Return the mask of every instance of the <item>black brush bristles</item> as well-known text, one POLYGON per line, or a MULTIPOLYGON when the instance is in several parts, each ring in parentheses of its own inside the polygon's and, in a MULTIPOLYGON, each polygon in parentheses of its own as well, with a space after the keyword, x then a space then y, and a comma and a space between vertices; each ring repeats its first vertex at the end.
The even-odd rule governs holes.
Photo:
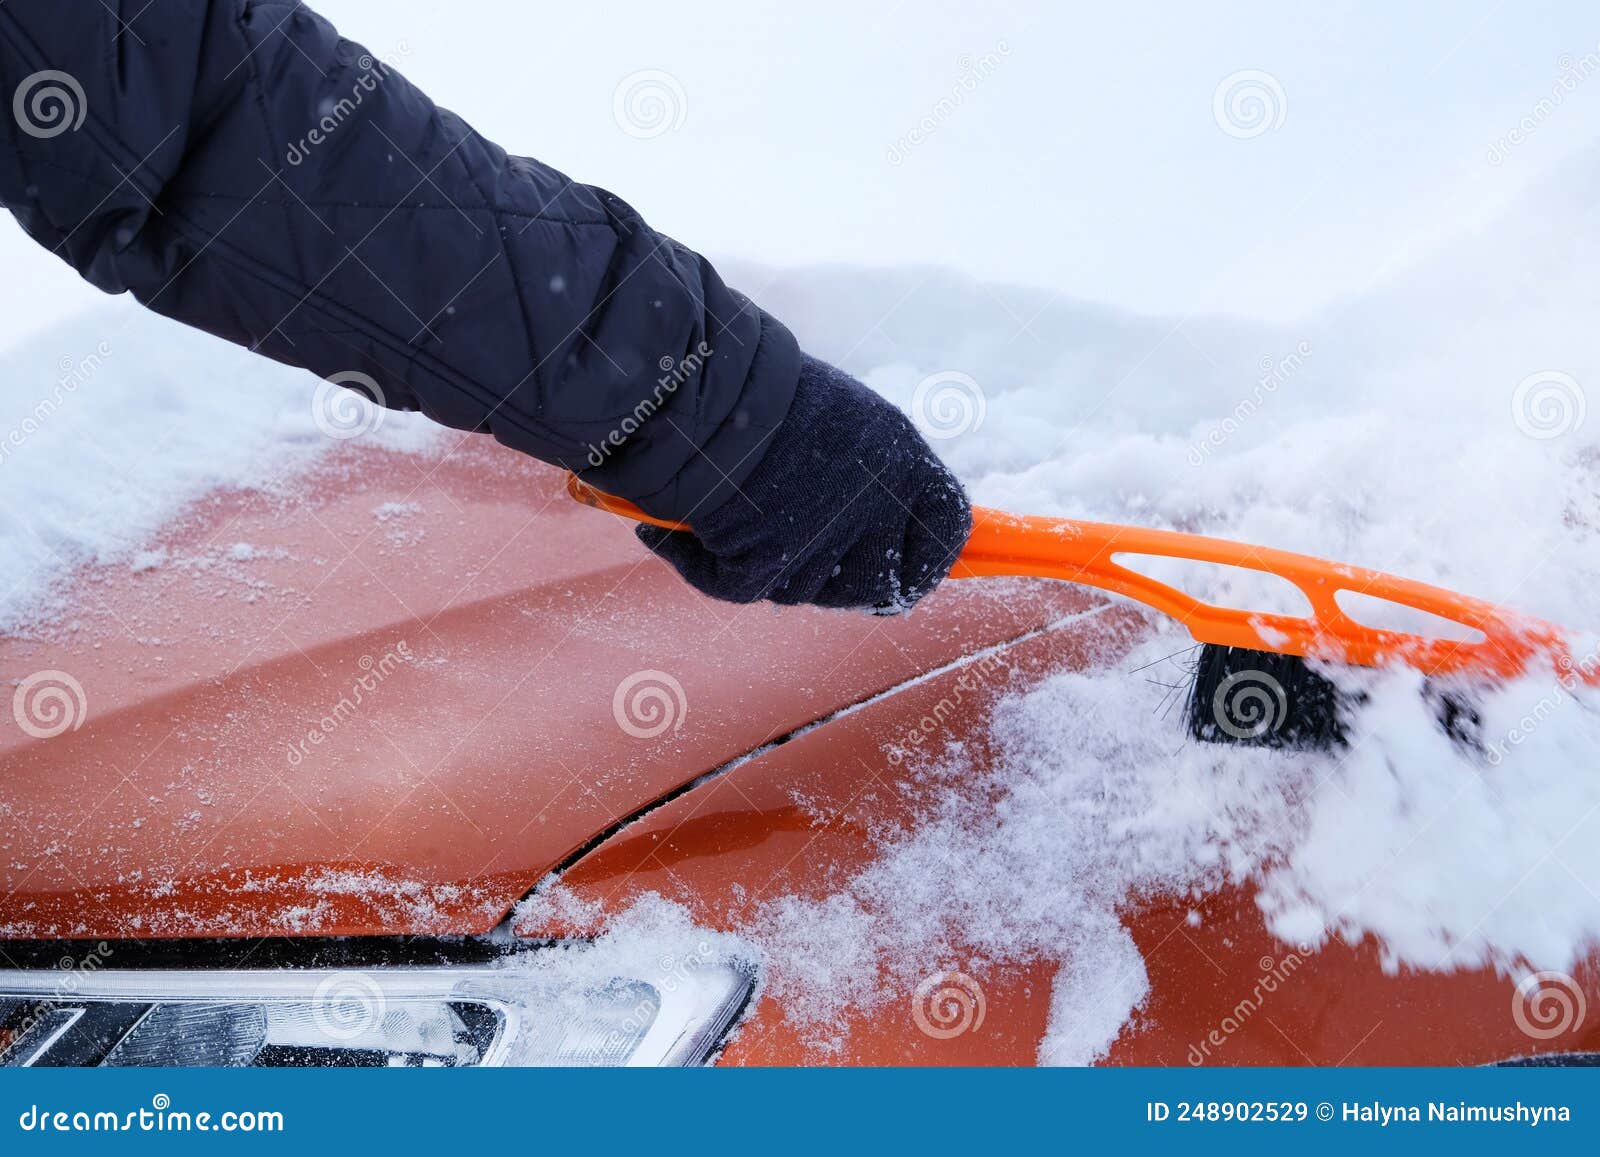
POLYGON ((1315 671, 1299 657, 1205 643, 1197 658, 1187 708, 1189 734, 1198 741, 1301 750, 1328 750, 1347 745, 1343 714, 1345 696, 1332 682, 1315 671))
POLYGON ((1483 738, 1483 719, 1478 706, 1478 697, 1488 688, 1456 680, 1449 682, 1430 679, 1424 682, 1423 696, 1440 728, 1461 749, 1483 755, 1489 754, 1483 738))

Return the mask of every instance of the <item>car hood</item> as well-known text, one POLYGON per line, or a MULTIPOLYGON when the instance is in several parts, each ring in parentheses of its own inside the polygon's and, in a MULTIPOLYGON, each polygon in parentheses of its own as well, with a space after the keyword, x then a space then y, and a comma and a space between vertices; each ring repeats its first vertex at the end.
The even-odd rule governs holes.
POLYGON ((546 873, 708 772, 962 656, 1033 632, 1088 605, 1081 592, 1023 584, 949 585, 911 616, 884 617, 718 604, 694 594, 644 551, 621 521, 567 501, 560 473, 476 439, 446 452, 403 454, 349 443, 284 490, 220 493, 184 514, 137 558, 82 569, 59 615, 0 646, 12 687, 12 716, 0 739, 0 936, 16 939, 476 933, 492 928, 546 873))

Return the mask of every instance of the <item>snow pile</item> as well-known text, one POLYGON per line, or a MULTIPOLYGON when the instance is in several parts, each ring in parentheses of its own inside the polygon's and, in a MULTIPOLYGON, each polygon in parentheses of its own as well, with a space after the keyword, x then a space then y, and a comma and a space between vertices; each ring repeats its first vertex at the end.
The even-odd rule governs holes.
MULTIPOLYGON (((496 967, 518 978, 511 993, 534 1009, 541 1022, 593 1023, 597 998, 615 1000, 610 1009, 626 1018, 613 1027, 632 1029, 649 1023, 651 1005, 668 1003, 676 992, 691 990, 705 981, 721 984, 748 979, 755 983, 730 1027, 734 1027, 755 1008, 761 994, 761 949, 742 937, 711 931, 696 924, 686 909, 651 893, 610 918, 593 941, 568 940, 534 950, 514 953, 497 961, 496 967), (649 995, 618 984, 618 977, 640 982, 655 990, 649 995)), ((598 906, 590 905, 560 887, 543 887, 516 907, 518 916, 538 923, 555 917, 588 921, 600 916, 598 906)), ((549 1054, 537 1054, 512 1063, 549 1064, 549 1054)))
MULTIPOLYGON (((582 974, 599 985, 616 976, 634 976, 653 980, 689 967, 717 964, 758 968, 762 963, 761 949, 746 939, 705 929, 695 923, 686 908, 650 893, 608 919, 602 933, 590 941, 567 941, 558 955, 569 961, 581 961, 582 974)), ((589 924, 603 915, 599 907, 578 898, 562 887, 545 885, 516 906, 516 919, 534 924, 563 919, 589 924)), ((502 966, 522 971, 557 969, 570 971, 571 964, 551 959, 551 953, 536 952, 511 956, 502 966)))
MULTIPOLYGON (((156 552, 141 551, 153 534, 192 501, 224 488, 279 489, 340 443, 325 430, 342 432, 340 404, 363 405, 354 394, 337 402, 318 392, 318 379, 154 316, 123 299, 88 316, 41 334, 0 356, 0 583, 0 630, 17 631, 49 612, 63 580, 77 565, 127 558, 137 570, 163 564, 156 552)), ((438 430, 418 415, 385 412, 380 423, 362 438, 369 444, 398 449, 421 448, 438 430)))

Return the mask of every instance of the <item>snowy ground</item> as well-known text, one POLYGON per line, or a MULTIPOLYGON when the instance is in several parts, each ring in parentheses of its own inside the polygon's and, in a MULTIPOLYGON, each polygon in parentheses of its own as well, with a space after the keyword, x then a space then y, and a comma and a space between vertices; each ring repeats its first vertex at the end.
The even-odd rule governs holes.
MULTIPOLYGON (((814 352, 839 360, 920 418, 983 504, 1217 533, 1402 572, 1579 626, 1599 626, 1600 417, 1586 417, 1585 387, 1600 381, 1598 163, 1579 162, 1507 215, 1376 291, 1293 326, 1204 317, 1146 317, 928 269, 775 271, 727 263, 726 274, 791 323, 814 352)), ((1536 676, 1487 699, 1485 735, 1504 756, 1491 763, 1462 754, 1434 730, 1406 676, 1379 679, 1353 749, 1340 760, 1184 749, 1155 734, 1102 683, 1066 674, 1005 705, 996 722, 1002 757, 990 780, 973 783, 949 754, 951 793, 919 835, 884 849, 877 863, 828 903, 775 902, 745 934, 818 983, 794 998, 822 1021, 844 1001, 876 999, 859 984, 898 943, 972 942, 992 960, 1044 959, 1060 963, 1056 1015, 1042 1061, 1086 1062, 1106 1048, 1144 992, 1142 965, 1114 910, 1130 889, 1203 890, 1227 879, 1255 878, 1273 931, 1292 944, 1374 935, 1392 965, 1432 969, 1482 964, 1567 968, 1600 938, 1600 705, 1536 676)), ((316 382, 120 305, 19 346, 0 363, 0 630, 48 609, 75 565, 131 556, 183 504, 220 485, 286 486, 327 447, 307 404, 316 382)), ((389 415, 379 436, 401 450, 433 435, 421 420, 389 415)), ((1152 657, 1175 648, 1173 634, 1151 643, 1152 657)))

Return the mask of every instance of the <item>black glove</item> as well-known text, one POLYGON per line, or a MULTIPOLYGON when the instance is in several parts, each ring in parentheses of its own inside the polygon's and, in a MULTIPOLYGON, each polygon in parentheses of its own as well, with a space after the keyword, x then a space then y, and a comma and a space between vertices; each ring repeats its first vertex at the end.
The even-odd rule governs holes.
POLYGON ((637 535, 697 589, 715 598, 741 603, 759 601, 895 611, 910 608, 947 575, 971 530, 971 511, 964 490, 903 413, 845 372, 806 356, 791 407, 752 474, 736 493, 712 511, 693 514, 694 535, 641 525, 637 535))

